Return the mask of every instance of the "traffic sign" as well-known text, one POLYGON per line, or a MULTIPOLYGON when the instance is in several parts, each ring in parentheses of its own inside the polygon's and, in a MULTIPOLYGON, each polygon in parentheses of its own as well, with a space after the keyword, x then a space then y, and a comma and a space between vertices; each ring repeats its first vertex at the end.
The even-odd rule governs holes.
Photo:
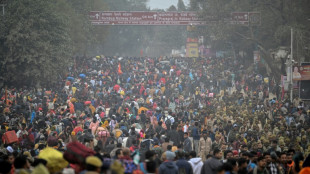
POLYGON ((260 25, 261 23, 261 16, 260 12, 234 12, 230 15, 232 16, 231 24, 250 25, 260 25))
MULTIPOLYGON (((188 26, 205 25, 209 25, 219 22, 211 16, 207 16, 201 17, 195 12, 156 12, 152 11, 148 12, 142 11, 134 11, 130 12, 122 11, 91 11, 89 14, 90 20, 93 25, 184 25, 188 26)), ((224 21, 231 24, 252 25, 260 25, 260 12, 235 12, 231 14, 231 19, 225 20, 224 21)))
POLYGON ((207 23, 203 19, 199 17, 195 12, 148 12, 138 11, 134 12, 116 11, 100 12, 102 11, 91 11, 90 14, 90 20, 93 25, 204 25, 207 23))

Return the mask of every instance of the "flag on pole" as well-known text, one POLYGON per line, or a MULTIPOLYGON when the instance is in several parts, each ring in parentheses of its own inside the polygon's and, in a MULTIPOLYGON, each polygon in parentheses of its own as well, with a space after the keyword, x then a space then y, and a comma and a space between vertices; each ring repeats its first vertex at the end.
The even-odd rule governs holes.
POLYGON ((5 104, 8 105, 9 104, 8 99, 7 86, 5 89, 5 104))
POLYGON ((123 73, 121 69, 121 64, 119 62, 118 67, 118 74, 122 74, 123 73))

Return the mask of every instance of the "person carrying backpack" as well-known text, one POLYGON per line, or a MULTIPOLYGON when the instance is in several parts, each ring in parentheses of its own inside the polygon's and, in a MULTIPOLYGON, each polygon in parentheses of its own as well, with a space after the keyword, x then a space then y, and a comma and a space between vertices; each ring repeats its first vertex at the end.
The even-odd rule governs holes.
POLYGON ((167 136, 170 140, 171 142, 172 140, 173 144, 179 145, 181 142, 181 138, 179 137, 179 133, 176 131, 177 127, 176 125, 172 125, 171 130, 168 131, 167 136))
POLYGON ((135 128, 133 127, 132 126, 131 131, 126 143, 126 147, 128 147, 128 148, 132 146, 133 142, 133 141, 137 139, 137 135, 135 131, 135 128))
POLYGON ((157 126, 155 128, 156 137, 158 138, 162 135, 165 134, 166 131, 165 130, 162 126, 162 122, 160 121, 159 121, 157 126))
POLYGON ((158 167, 156 162, 154 160, 156 153, 150 150, 148 150, 147 152, 146 150, 144 157, 145 155, 145 162, 143 162, 139 163, 138 168, 138 170, 133 172, 135 173, 133 174, 143 174, 154 173, 158 173, 157 168, 158 167), (139 171, 140 173, 137 172, 139 171))
POLYGON ((174 123, 174 117, 171 116, 171 111, 169 114, 168 111, 165 111, 165 120, 164 120, 168 130, 170 130, 171 125, 174 123))

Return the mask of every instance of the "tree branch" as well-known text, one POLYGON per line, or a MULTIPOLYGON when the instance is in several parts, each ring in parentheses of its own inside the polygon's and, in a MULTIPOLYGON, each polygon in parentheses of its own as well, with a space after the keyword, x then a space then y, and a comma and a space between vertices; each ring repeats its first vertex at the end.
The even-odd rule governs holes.
POLYGON ((266 57, 267 58, 263 60, 265 60, 267 64, 273 72, 272 75, 275 79, 279 80, 281 75, 281 69, 276 66, 274 66, 274 62, 273 64, 272 59, 270 55, 270 52, 268 51, 264 48, 262 43, 256 39, 252 37, 248 37, 238 32, 235 32, 235 34, 236 34, 243 38, 247 40, 249 40, 258 45, 259 48, 266 57))

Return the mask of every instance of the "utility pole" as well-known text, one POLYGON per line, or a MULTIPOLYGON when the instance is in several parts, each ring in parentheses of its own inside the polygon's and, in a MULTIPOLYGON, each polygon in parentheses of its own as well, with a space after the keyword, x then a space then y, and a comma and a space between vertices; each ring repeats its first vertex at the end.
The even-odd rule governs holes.
POLYGON ((291 48, 290 63, 289 61, 290 65, 289 65, 290 67, 290 101, 293 102, 293 28, 291 28, 291 48))
POLYGON ((5 13, 5 4, 0 4, 1 7, 2 5, 2 14, 4 17, 5 13))
POLYGON ((5 14, 5 7, 7 3, 7 1, 5 0, 0 0, 0 6, 2 6, 2 16, 6 15, 5 14))

